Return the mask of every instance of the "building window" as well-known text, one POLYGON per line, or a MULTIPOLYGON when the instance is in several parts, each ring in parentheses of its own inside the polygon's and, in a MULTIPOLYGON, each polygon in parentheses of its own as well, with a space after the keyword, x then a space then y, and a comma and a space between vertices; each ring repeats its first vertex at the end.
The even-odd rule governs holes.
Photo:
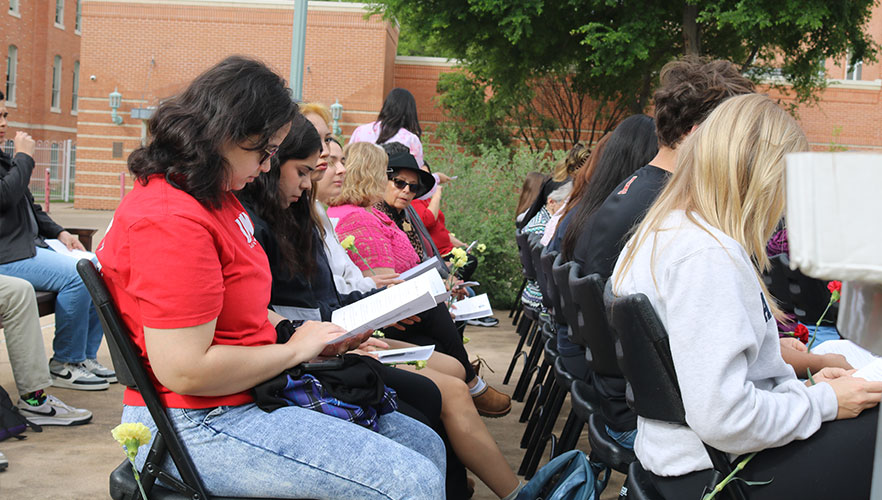
POLYGON ((72 102, 71 107, 72 113, 76 113, 78 110, 78 88, 79 84, 80 62, 75 60, 74 65, 73 75, 72 96, 72 102))
POLYGON ((59 163, 59 145, 56 141, 51 144, 50 155, 50 171, 58 172, 59 163))
POLYGON ((80 33, 82 30, 82 0, 76 0, 76 7, 75 30, 76 33, 80 33))
POLYGON ((60 96, 62 68, 62 56, 56 55, 54 59, 52 78, 51 101, 51 110, 58 112, 60 112, 60 96))
POLYGON ((19 8, 19 0, 9 0, 9 13, 13 15, 20 15, 19 8))
POLYGON ((861 80, 862 72, 862 60, 856 60, 852 65, 852 54, 851 50, 848 50, 846 56, 846 63, 845 80, 861 80))
POLYGON ((6 82, 6 97, 8 104, 15 105, 16 99, 16 87, 17 65, 17 47, 11 44, 8 48, 6 82))
POLYGON ((55 15, 55 25, 64 28, 64 0, 56 0, 55 15))

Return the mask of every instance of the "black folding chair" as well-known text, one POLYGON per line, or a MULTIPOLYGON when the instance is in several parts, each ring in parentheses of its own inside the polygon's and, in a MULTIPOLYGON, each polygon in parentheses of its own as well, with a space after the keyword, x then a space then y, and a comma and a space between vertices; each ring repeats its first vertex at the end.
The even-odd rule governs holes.
MULTIPOLYGON (((790 261, 786 254, 775 255, 770 259, 771 267, 763 276, 763 280, 772 296, 778 300, 782 309, 786 312, 794 314, 799 321, 807 325, 813 325, 817 323, 829 303, 830 291, 826 288, 827 282, 806 276, 798 270, 790 270, 790 261)), ((833 304, 825 317, 825 324, 835 325, 838 314, 839 302, 833 304)))
MULTIPOLYGON (((524 345, 531 346, 533 337, 537 336, 538 320, 538 311, 522 304, 514 320, 519 339, 503 379, 503 385, 508 384, 519 359, 523 359, 526 371, 529 356, 524 349, 524 345)), ((528 280, 536 280, 536 272, 531 255, 530 234, 519 232, 516 237, 524 276, 524 283, 518 297, 518 302, 528 280)))
MULTIPOLYGON (((91 296, 104 330, 118 380, 122 384, 140 393, 157 428, 154 440, 140 474, 142 487, 151 500, 200 500, 213 498, 217 500, 235 500, 228 497, 211 497, 207 495, 197 470, 175 432, 155 389, 135 350, 128 331, 121 319, 111 296, 99 273, 91 261, 82 258, 77 264, 77 270, 91 296), (178 479, 162 468, 164 460, 169 454, 182 479, 178 479), (165 484, 156 484, 158 478, 165 484)), ((129 460, 125 459, 110 475, 110 495, 115 500, 133 500, 141 498, 129 460)))
MULTIPOLYGON (((603 281, 598 273, 582 277, 579 263, 572 262, 568 274, 569 295, 575 303, 569 316, 574 316, 570 323, 570 341, 583 346, 590 355, 590 363, 594 377, 623 377, 618 365, 614 338, 608 327, 608 322, 603 301, 603 281)), ((572 392, 573 409, 587 419, 589 426, 588 432, 592 460, 603 463, 620 472, 627 473, 629 464, 637 459, 632 449, 627 449, 611 438, 606 430, 606 422, 603 417, 604 409, 610 402, 599 396, 588 383, 574 384, 572 392), (590 407, 597 408, 597 412, 592 411, 590 407)))
MULTIPOLYGON (((621 354, 618 359, 622 371, 630 384, 634 397, 634 408, 638 415, 644 418, 682 425, 686 425, 685 412, 670 349, 668 335, 648 298, 643 293, 614 298, 608 282, 603 299, 610 305, 609 316, 613 330, 621 346, 621 354)), ((654 488, 650 476, 636 460, 630 467, 627 485, 630 497, 633 491, 635 497, 648 499, 663 498, 654 488)), ((705 443, 705 448, 712 463, 714 471, 709 487, 717 484, 733 470, 727 454, 705 443)), ((747 496, 745 489, 738 481, 728 483, 722 493, 732 500, 746 500, 747 496)))

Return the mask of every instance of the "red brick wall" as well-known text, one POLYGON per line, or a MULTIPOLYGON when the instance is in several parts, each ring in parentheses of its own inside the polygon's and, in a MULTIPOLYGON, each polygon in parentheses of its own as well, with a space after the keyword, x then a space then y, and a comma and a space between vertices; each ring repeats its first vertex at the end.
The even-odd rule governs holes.
POLYGON ((19 0, 19 17, 9 14, 8 2, 0 3, 0 91, 6 92, 5 81, 7 70, 8 46, 15 45, 17 49, 16 103, 9 107, 10 139, 17 130, 27 131, 37 140, 63 140, 76 138, 77 115, 71 111, 74 62, 80 60, 80 50, 81 36, 75 32, 76 14, 76 0, 65 0, 63 29, 55 26, 55 0, 19 0), (62 73, 59 112, 50 111, 50 100, 52 81, 52 67, 55 55, 60 55, 62 59, 62 73))
MULTIPOLYGON (((202 71, 228 55, 243 54, 259 58, 287 78, 289 72, 293 13, 290 2, 271 0, 233 7, 193 3, 156 5, 142 0, 121 0, 117 2, 86 2, 83 11, 86 35, 82 45, 82 78, 75 203, 78 208, 114 209, 119 201, 119 174, 126 171, 125 159, 140 143, 142 122, 130 117, 131 108, 156 105, 160 99, 172 95, 202 71), (116 88, 123 96, 121 111, 125 122, 120 127, 111 123, 107 97, 116 88), (113 142, 122 142, 124 150, 121 158, 112 158, 113 142)), ((396 53, 398 30, 376 16, 366 21, 362 6, 344 3, 310 2, 305 52, 304 98, 331 105, 337 98, 344 106, 343 122, 346 132, 376 116, 391 80, 384 69, 389 55, 396 53)))

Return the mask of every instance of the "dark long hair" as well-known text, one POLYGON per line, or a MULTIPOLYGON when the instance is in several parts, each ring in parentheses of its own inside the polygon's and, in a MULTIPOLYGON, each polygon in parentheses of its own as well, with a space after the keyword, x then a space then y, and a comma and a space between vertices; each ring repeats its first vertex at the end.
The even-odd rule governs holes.
POLYGON ((272 161, 270 172, 261 175, 237 193, 238 198, 268 224, 275 237, 283 261, 281 266, 294 276, 299 274, 308 278, 313 275, 316 266, 314 253, 317 241, 316 226, 310 212, 313 201, 312 190, 305 192, 298 201, 285 208, 280 186, 281 167, 288 161, 294 159, 304 160, 322 149, 321 138, 312 124, 299 113, 293 119, 291 128, 272 161))
POLYGON ((149 175, 163 174, 168 182, 191 195, 204 205, 216 208, 220 206, 223 194, 230 181, 229 166, 221 154, 222 146, 231 143, 255 151, 266 148, 271 137, 297 114, 297 105, 291 100, 291 93, 283 79, 259 61, 240 56, 230 56, 201 74, 180 94, 161 103, 148 124, 149 143, 135 150, 128 158, 128 168, 139 182, 146 185, 149 175))
POLYGON ((653 119, 648 116, 640 114, 628 117, 612 132, 595 166, 585 192, 572 211, 573 215, 562 241, 562 252, 565 260, 572 260, 575 247, 584 226, 589 218, 621 182, 638 169, 646 165, 658 153, 658 142, 653 119))
POLYGON ((378 144, 383 144, 391 138, 402 128, 406 129, 421 138, 422 130, 419 123, 416 105, 414 97, 408 90, 401 88, 393 88, 385 99, 377 120, 381 122, 381 130, 376 142, 378 144))

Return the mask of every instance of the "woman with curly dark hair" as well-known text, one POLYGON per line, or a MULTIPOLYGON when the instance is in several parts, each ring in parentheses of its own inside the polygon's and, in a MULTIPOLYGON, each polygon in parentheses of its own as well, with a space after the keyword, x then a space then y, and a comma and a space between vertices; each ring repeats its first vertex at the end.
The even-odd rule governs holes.
MULTIPOLYGON (((161 103, 149 125, 150 141, 129 157, 129 168, 138 181, 116 210, 113 223, 97 252, 104 278, 173 423, 210 494, 220 496, 255 496, 281 498, 443 498, 445 461, 442 441, 428 427, 394 411, 377 418, 376 431, 301 406, 286 406, 267 413, 256 406, 250 389, 328 350, 328 344, 345 332, 341 327, 313 320, 296 327, 268 309, 272 280, 265 252, 254 237, 252 221, 231 191, 240 189, 267 170, 298 111, 283 80, 260 62, 241 57, 229 57, 200 75, 179 95, 161 103), (366 460, 356 453, 339 453, 340 449, 361 451, 384 460, 366 460), (286 343, 277 343, 277 332, 291 334, 286 343), (247 464, 248 475, 229 464, 247 464)), ((140 422, 155 430, 155 426, 137 390, 126 389, 122 422, 140 422)))

